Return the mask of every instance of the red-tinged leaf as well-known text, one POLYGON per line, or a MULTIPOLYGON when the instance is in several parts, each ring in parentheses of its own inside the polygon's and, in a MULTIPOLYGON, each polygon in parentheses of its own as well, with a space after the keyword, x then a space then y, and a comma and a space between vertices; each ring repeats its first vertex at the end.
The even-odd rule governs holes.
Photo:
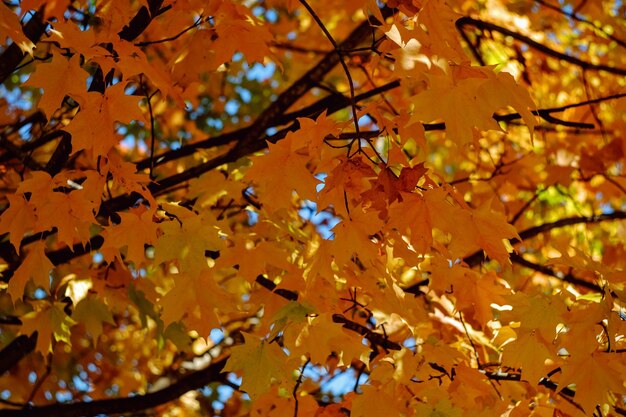
POLYGON ((351 158, 342 158, 340 162, 324 180, 324 187, 318 194, 318 204, 320 209, 325 209, 332 205, 335 213, 348 217, 348 209, 355 205, 361 200, 361 196, 363 192, 369 189, 370 179, 377 176, 371 165, 358 156, 351 158))

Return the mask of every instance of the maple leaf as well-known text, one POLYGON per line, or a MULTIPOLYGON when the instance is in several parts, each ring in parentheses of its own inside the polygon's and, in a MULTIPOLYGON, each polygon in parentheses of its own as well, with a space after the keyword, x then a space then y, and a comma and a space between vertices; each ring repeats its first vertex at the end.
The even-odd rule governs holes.
POLYGON ((553 350, 552 340, 544 337, 541 332, 534 330, 520 329, 516 331, 517 335, 516 340, 505 345, 503 349, 502 360, 504 364, 513 368, 521 368, 523 378, 532 384, 537 384, 540 380, 546 376, 549 370, 545 364, 546 360, 553 360, 557 356, 553 350))
POLYGON ((404 415, 404 411, 398 407, 393 396, 385 390, 370 386, 364 386, 362 394, 355 397, 352 402, 351 416, 360 417, 372 417, 384 415, 392 417, 404 415))
POLYGON ((307 118, 299 118, 297 119, 300 126, 299 130, 293 133, 294 137, 292 144, 294 146, 299 146, 306 145, 308 149, 308 154, 313 158, 321 160, 325 160, 328 153, 332 153, 332 149, 327 146, 324 141, 327 136, 336 136, 341 129, 341 125, 327 116, 325 111, 314 120, 307 118))
POLYGON ((30 177, 21 182, 15 194, 24 194, 29 193, 31 197, 27 200, 37 206, 45 202, 50 192, 52 192, 55 187, 61 185, 61 182, 52 177, 47 172, 41 171, 36 171, 31 173, 30 177))
POLYGON ((96 44, 96 37, 94 32, 89 30, 81 30, 77 24, 71 20, 65 21, 61 20, 53 23, 51 30, 51 39, 59 43, 61 47, 73 50, 84 57, 85 61, 88 61, 98 54, 98 48, 94 47, 96 44))
POLYGON ((135 120, 144 121, 144 117, 138 105, 140 98, 126 95, 124 83, 118 83, 106 89, 105 93, 90 92, 74 98, 80 104, 80 110, 66 130, 72 135, 72 152, 75 153, 83 149, 92 149, 95 155, 106 155, 118 142, 117 136, 115 132, 115 122, 128 123, 135 120))
POLYGON ((216 55, 216 61, 220 64, 230 61, 235 51, 243 52, 249 62, 257 61, 262 62, 264 57, 270 54, 268 46, 272 36, 268 29, 259 21, 253 17, 247 14, 247 9, 233 3, 227 2, 223 2, 215 13, 216 26, 214 26, 218 36, 214 44, 214 48, 216 55))
POLYGON ((178 267, 184 272, 189 272, 195 275, 207 267, 206 251, 219 251, 226 244, 219 234, 219 230, 215 225, 215 220, 211 213, 206 212, 201 215, 197 215, 193 212, 177 204, 168 203, 163 206, 167 215, 171 216, 171 220, 162 222, 158 228, 158 236, 154 244, 155 252, 154 262, 158 264, 173 260, 177 261, 178 267))
POLYGON ((452 417, 461 417, 463 414, 463 409, 454 406, 450 400, 442 400, 434 404, 418 404, 416 408, 423 416, 430 417, 437 417, 441 416, 452 417))
POLYGON ((503 303, 511 306, 513 310, 507 311, 503 311, 500 315, 502 322, 521 322, 520 327, 526 330, 538 330, 547 341, 551 340, 555 337, 558 325, 564 323, 566 314, 568 309, 566 300, 562 297, 550 297, 540 294, 528 294, 519 292, 509 296, 508 295, 503 303))
POLYGON ((484 205, 471 212, 471 216, 473 224, 476 230, 476 242, 485 252, 489 257, 496 260, 502 264, 508 263, 509 252, 504 242, 514 238, 521 240, 515 227, 508 223, 505 216, 501 213, 495 212, 490 209, 488 205, 484 205))
MULTIPOLYGON (((171 97, 176 100, 181 107, 185 106, 184 101, 178 89, 174 87, 174 83, 169 74, 162 69, 153 62, 151 63, 143 51, 129 42, 120 41, 115 44, 115 49, 117 53, 117 57, 114 61, 116 66, 122 71, 126 79, 136 75, 143 74, 164 94, 171 97)), ((102 62, 102 60, 97 61, 102 62)))
POLYGON ((44 288, 47 291, 50 285, 50 271, 55 267, 45 254, 46 245, 44 241, 39 241, 31 246, 27 255, 23 262, 17 270, 8 285, 8 293, 14 302, 23 297, 25 287, 31 278, 36 286, 44 288))
POLYGON ((90 237, 90 226, 97 223, 94 214, 94 207, 88 200, 84 199, 84 194, 77 190, 69 193, 55 192, 49 193, 46 201, 37 207, 37 228, 40 230, 46 230, 56 227, 58 231, 58 240, 72 246, 76 241, 83 242, 87 242, 90 237))
POLYGON ((107 171, 112 175, 113 183, 129 193, 135 192, 142 196, 148 203, 149 207, 156 207, 156 202, 154 197, 146 188, 146 184, 150 182, 150 178, 145 174, 137 172, 137 168, 135 164, 123 160, 122 156, 114 149, 111 149, 107 155, 102 167, 102 171, 107 171))
POLYGON ((80 65, 80 58, 77 54, 68 59, 60 56, 56 57, 49 63, 38 65, 36 70, 24 85, 43 88, 44 92, 38 105, 50 119, 55 110, 59 108, 64 97, 69 96, 75 99, 82 97, 86 94, 86 83, 88 76, 87 72, 82 69, 80 65))
POLYGON ((16 194, 7 196, 9 203, 9 207, 4 211, 0 217, 0 233, 9 233, 9 240, 17 252, 20 252, 21 241, 25 234, 33 229, 36 221, 36 217, 33 206, 25 199, 23 195, 16 194))
POLYGON ((220 327, 220 323, 218 313, 224 314, 229 311, 232 298, 226 291, 217 284, 213 275, 210 271, 205 271, 198 276, 179 274, 174 277, 175 286, 159 301, 163 308, 161 317, 166 325, 182 319, 189 330, 196 330, 205 338, 212 330, 220 327))
POLYGON ((455 376, 450 385, 450 392, 453 393, 453 403, 460 405, 474 402, 480 410, 488 408, 495 403, 494 393, 490 390, 485 389, 489 382, 478 370, 464 365, 460 365, 455 368, 455 376))
POLYGON ((418 15, 419 23, 425 26, 428 32, 428 42, 425 46, 431 49, 431 53, 449 59, 462 59, 465 55, 456 33, 455 21, 462 16, 454 11, 444 0, 427 0, 418 15))
POLYGON ((240 371, 242 375, 242 380, 241 389, 247 393, 254 400, 269 390, 272 384, 278 384, 282 386, 287 386, 292 385, 291 376, 289 370, 285 369, 284 364, 287 356, 276 343, 271 343, 256 337, 254 335, 243 333, 244 339, 244 344, 234 347, 231 351, 231 355, 226 365, 225 370, 232 371, 240 371))
POLYGON ((137 266, 145 262, 145 245, 152 245, 157 239, 157 226, 153 221, 153 213, 142 206, 127 213, 119 213, 121 223, 107 227, 103 233, 104 243, 102 250, 105 254, 108 252, 112 255, 105 255, 106 259, 111 260, 115 256, 120 257, 119 250, 126 247, 126 259, 133 262, 137 266), (131 236, 127 235, 129 230, 133 231, 131 236))
POLYGON ((334 352, 338 357, 338 364, 346 366, 355 359, 367 362, 371 349, 362 343, 360 338, 355 338, 351 335, 338 324, 333 321, 331 315, 327 313, 323 313, 315 317, 308 318, 308 324, 302 327, 300 333, 293 331, 285 333, 285 342, 292 352, 301 355, 308 355, 313 363, 325 364, 330 353, 334 352))
POLYGON ((50 398, 60 401, 54 416, 129 414, 260 416, 529 416, 623 415, 626 320, 621 320, 626 290, 625 210, 626 162, 624 79, 624 7, 608 0, 580 2, 572 11, 568 2, 408 0, 294 1, 174 0, 111 1, 23 0, 0 5, 0 269, 0 368, 4 371, 1 398, 7 404, 28 404, 28 410, 0 410, 48 416, 50 398), (239 389, 227 372, 239 373, 239 389))
POLYGON ((389 204, 402 199, 401 192, 410 192, 414 190, 418 181, 426 171, 422 163, 412 168, 404 167, 398 176, 388 168, 381 170, 376 180, 371 180, 373 188, 361 194, 365 201, 369 201, 372 207, 380 212, 380 216, 384 219, 386 216, 386 209, 389 204))
POLYGON ((333 252, 337 265, 342 266, 352 260, 355 255, 363 262, 368 262, 378 256, 378 249, 377 245, 374 241, 374 236, 379 232, 382 227, 382 222, 373 211, 366 212, 362 207, 357 207, 350 211, 350 217, 337 224, 332 230, 334 234, 333 245, 333 252))
POLYGON ((270 242, 264 241, 259 242, 253 246, 247 240, 239 241, 235 240, 233 246, 219 257, 216 262, 218 267, 230 267, 235 266, 238 270, 238 275, 243 276, 248 282, 253 282, 258 275, 266 273, 272 268, 277 268, 283 270, 289 269, 290 265, 284 252, 276 245, 270 242))
POLYGON ((94 296, 88 296, 79 301, 76 305, 71 318, 78 323, 83 323, 86 329, 94 339, 94 345, 97 345, 99 339, 103 332, 103 323, 115 324, 112 314, 108 306, 99 299, 94 296))
POLYGON ((451 74, 429 76, 430 88, 414 97, 413 102, 414 108, 410 123, 421 121, 431 121, 442 118, 446 123, 446 131, 450 138, 461 145, 471 141, 473 128, 480 130, 502 130, 493 117, 494 112, 506 106, 512 106, 518 110, 532 131, 536 123, 534 117, 529 109, 536 108, 527 91, 516 84, 510 74, 504 73, 495 74, 489 67, 483 68, 467 67, 462 65, 458 67, 453 66, 451 74))
POLYGON ((428 251, 433 241, 432 233, 433 227, 430 217, 430 212, 426 202, 422 196, 414 193, 401 193, 402 201, 396 202, 390 206, 389 213, 390 220, 387 227, 396 228, 402 233, 409 231, 409 240, 414 249, 418 253, 424 253, 428 251))
POLYGON ((305 323, 307 316, 315 311, 313 307, 294 301, 290 301, 289 303, 275 313, 272 319, 272 331, 269 338, 272 340, 280 333, 285 331, 291 324, 305 323))
POLYGON ((259 184, 262 200, 270 207, 280 207, 289 206, 292 198, 292 191, 295 190, 301 198, 315 199, 315 193, 318 182, 306 166, 310 158, 303 144, 295 145, 295 135, 289 135, 277 144, 268 143, 268 151, 266 155, 256 157, 252 159, 253 165, 245 176, 249 178, 254 178, 259 184), (300 149, 293 148, 302 145, 300 149), (290 175, 284 175, 285 170, 290 175))
POLYGON ((574 354, 562 367, 563 371, 559 379, 559 392, 571 384, 575 384, 575 401, 579 403, 587 414, 591 414, 598 404, 601 406, 612 401, 611 392, 623 392, 623 379, 622 377, 624 369, 623 363, 614 359, 602 357, 607 355, 602 352, 595 352, 590 355, 585 355, 579 356, 574 354))
POLYGON ((0 40, 4 42, 7 37, 12 39, 13 42, 24 52, 32 55, 35 44, 24 34, 19 18, 5 3, 0 6, 0 40))
POLYGON ((60 302, 55 302, 48 305, 39 311, 34 311, 21 318, 22 322, 21 333, 29 335, 37 331, 38 335, 35 350, 40 353, 45 357, 50 352, 52 352, 52 341, 62 341, 71 346, 70 337, 71 335, 70 328, 76 324, 65 312, 65 304, 60 302))
POLYGON ((321 210, 331 206, 337 214, 348 217, 348 208, 354 205, 361 200, 362 193, 369 189, 370 179, 376 176, 376 174, 370 165, 359 156, 351 158, 343 158, 339 160, 339 164, 330 172, 324 181, 324 188, 319 192, 317 200, 321 210))
POLYGON ((21 8, 25 11, 32 10, 37 10, 41 8, 46 17, 51 17, 58 18, 62 17, 66 10, 67 6, 62 0, 52 0, 43 2, 42 0, 23 0, 20 4, 21 8))

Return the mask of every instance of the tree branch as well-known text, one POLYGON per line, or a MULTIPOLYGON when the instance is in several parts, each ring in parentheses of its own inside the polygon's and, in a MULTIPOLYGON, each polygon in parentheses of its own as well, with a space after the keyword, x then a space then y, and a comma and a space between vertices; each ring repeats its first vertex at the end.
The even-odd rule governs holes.
MULTIPOLYGON (((553 222, 543 224, 529 228, 519 233, 521 239, 510 239, 509 242, 514 245, 543 233, 559 228, 579 224, 591 224, 614 220, 621 220, 626 219, 626 211, 614 211, 616 212, 588 217, 584 216, 564 218, 553 222)), ((463 260, 468 266, 473 267, 482 263, 487 259, 482 250, 479 250, 464 258, 463 260)))
POLYGON ((598 285, 577 277, 570 273, 564 274, 559 274, 551 268, 545 265, 537 264, 526 259, 521 255, 513 253, 510 256, 511 261, 519 265, 558 279, 564 282, 567 282, 580 287, 586 288, 593 291, 602 292, 602 288, 598 285))
POLYGON ((343 55, 338 44, 336 42, 320 18, 306 0, 300 0, 300 2, 313 18, 333 47, 335 52, 339 58, 339 62, 345 73, 349 86, 352 115, 355 129, 358 135, 359 131, 359 127, 355 95, 354 83, 349 68, 343 59, 343 55))
POLYGON ((148 4, 149 8, 142 6, 131 20, 128 25, 124 26, 118 34, 122 39, 130 42, 137 38, 149 25, 153 19, 173 7, 170 4, 162 8, 163 0, 148 0, 148 4))
POLYGON ((473 26, 480 29, 498 32, 504 35, 509 36, 528 45, 528 46, 554 58, 559 59, 578 66, 581 68, 588 70, 603 71, 618 75, 626 75, 626 69, 599 64, 594 64, 583 60, 577 57, 566 54, 555 50, 532 39, 527 36, 495 24, 493 23, 472 18, 468 16, 464 16, 456 21, 456 26, 461 30, 466 26, 473 26))
MULTIPOLYGON (((222 136, 226 143, 239 138, 237 145, 229 152, 182 172, 160 180, 158 183, 152 183, 147 187, 153 195, 161 195, 170 188, 188 180, 199 176, 225 163, 232 162, 242 157, 265 148, 268 143, 262 139, 267 128, 274 126, 283 118, 284 112, 304 94, 320 82, 324 77, 339 61, 337 54, 333 50, 323 58, 319 63, 306 73, 284 92, 269 106, 265 109, 252 125, 245 129, 245 133, 237 135, 229 134, 222 136)), ((103 243, 102 236, 94 236, 87 245, 79 244, 47 253, 52 263, 57 265, 101 247, 103 243)), ((123 195, 118 197, 108 200, 101 205, 100 211, 101 215, 126 209, 134 204, 138 197, 134 195, 123 195)), ((364 21, 340 44, 342 49, 350 49, 357 45, 369 34, 371 27, 369 21, 364 21)), ((11 262, 10 268, 2 272, 3 281, 8 282, 20 262, 11 262)), ((279 132, 266 140, 279 140, 291 129, 297 127, 294 125, 279 132)), ((397 86, 400 82, 396 81, 374 90, 378 93, 397 86)), ((6 241, 0 244, 0 254, 5 254, 10 247, 10 242, 6 241)), ((31 237, 21 240, 24 245, 36 238, 31 237)), ((387 16, 392 13, 391 9, 385 8, 382 13, 387 16)), ((361 95, 365 98, 370 96, 371 92, 361 95)), ((314 110, 310 106, 306 112, 314 110)), ((43 233, 48 236, 52 231, 43 233)), ((292 115, 299 114, 295 111, 292 115)), ((333 102, 327 101, 329 105, 333 102)))
POLYGON ((547 8, 555 11, 574 20, 584 24, 596 30, 609 39, 615 42, 623 48, 626 48, 626 42, 612 34, 608 32, 601 27, 592 22, 581 17, 575 11, 569 12, 564 10, 559 7, 550 4, 543 0, 534 0, 539 4, 547 8))
POLYGON ((174 400, 191 390, 199 389, 212 382, 219 382, 225 380, 225 375, 222 371, 228 357, 224 357, 202 370, 194 372, 184 376, 167 387, 147 394, 130 397, 97 400, 88 402, 60 403, 42 406, 36 406, 18 410, 4 409, 0 410, 0 417, 73 417, 90 416, 102 414, 128 414, 152 408, 174 400))
POLYGON ((0 376, 9 370, 23 358, 34 350, 37 338, 37 334, 36 332, 29 336, 21 335, 16 338, 3 349, 0 352, 0 376))

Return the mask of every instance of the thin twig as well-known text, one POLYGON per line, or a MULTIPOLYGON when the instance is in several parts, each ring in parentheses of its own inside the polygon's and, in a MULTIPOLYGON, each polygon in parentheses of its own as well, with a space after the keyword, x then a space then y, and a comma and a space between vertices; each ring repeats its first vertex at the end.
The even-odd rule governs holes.
MULTIPOLYGON (((300 2, 308 11, 316 22, 332 45, 339 58, 339 62, 343 69, 348 80, 350 91, 350 96, 352 112, 355 128, 358 136, 360 131, 359 127, 353 80, 348 67, 343 58, 343 54, 338 45, 321 20, 314 10, 311 7, 306 0, 300 0, 300 2)), ((360 146, 360 140, 359 142, 359 148, 360 146)))
POLYGON ((156 44, 163 43, 171 41, 176 40, 184 34, 200 25, 204 19, 201 14, 194 23, 177 34, 170 37, 158 40, 152 41, 137 42, 133 45, 140 47, 156 44))
POLYGON ((50 374, 51 372, 52 358, 52 354, 48 355, 46 367, 44 373, 37 380, 23 408, 28 408, 30 403, 34 398, 36 394, 50 374))
MULTIPOLYGON (((598 31, 608 38, 615 42, 623 48, 626 48, 626 43, 622 40, 614 35, 609 33, 601 27, 592 22, 581 17, 577 15, 576 9, 578 9, 578 5, 572 12, 568 12, 554 5, 548 3, 543 0, 535 0, 536 2, 545 7, 553 10, 557 12, 574 20, 589 26, 598 31)), ((585 2, 584 1, 580 3, 582 6, 585 2)))
POLYGON ((149 95, 146 87, 143 81, 143 75, 140 75, 140 84, 146 98, 149 112, 150 120, 151 145, 150 148, 150 155, 149 159, 150 163, 149 168, 149 175, 150 179, 154 179, 153 173, 154 165, 154 160, 155 138, 155 121, 152 107, 151 103, 151 99, 154 95, 149 95))
MULTIPOLYGON (((604 125, 599 117, 595 108, 593 104, 589 104, 589 109, 595 121, 598 125, 602 133, 602 137, 606 142, 606 133, 604 125)), ((587 80, 586 72, 583 68, 581 76, 583 84, 585 94, 587 99, 591 99, 591 95, 590 88, 589 84, 587 80)))
MULTIPOLYGON (((486 64, 478 48, 478 46, 471 42, 468 35, 467 35, 466 31, 459 27, 458 30, 460 34, 463 39, 467 44, 478 63, 482 66, 485 66, 486 64)), ((477 37, 478 40, 481 37, 477 37)))
POLYGON ((597 292, 603 292, 603 288, 596 284, 577 277, 570 273, 564 274, 559 274, 550 267, 532 262, 520 255, 516 254, 511 254, 510 257, 511 262, 512 262, 525 267, 541 273, 545 275, 551 276, 565 282, 597 292))
POLYGON ((299 402, 297 396, 297 391, 300 386, 301 385, 303 380, 304 372, 311 360, 310 358, 307 358, 306 362, 303 364, 302 369, 299 375, 293 390, 292 393, 295 402, 294 405, 294 417, 297 417, 298 415, 299 402))
POLYGON ((540 195, 544 190, 540 190, 540 191, 535 193, 518 211, 514 214, 509 223, 514 225, 519 219, 534 202, 540 195))
POLYGON ((548 56, 565 61, 585 69, 597 71, 604 71, 618 75, 626 75, 626 68, 614 67, 602 64, 596 64, 585 61, 575 56, 570 55, 555 50, 522 34, 509 29, 490 22, 484 21, 467 16, 463 16, 455 22, 458 29, 468 25, 476 27, 480 29, 498 32, 505 36, 509 36, 548 56))
POLYGON ((465 333, 468 339, 473 350, 474 355, 477 362, 477 367, 481 369, 481 362, 475 345, 470 335, 465 322, 462 316, 462 314, 460 310, 459 313, 458 311, 459 319, 461 323, 465 333))

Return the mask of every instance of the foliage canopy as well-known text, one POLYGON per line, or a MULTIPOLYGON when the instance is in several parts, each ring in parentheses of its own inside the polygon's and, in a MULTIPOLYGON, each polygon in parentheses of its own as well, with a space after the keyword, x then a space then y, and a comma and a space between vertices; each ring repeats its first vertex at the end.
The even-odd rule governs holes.
POLYGON ((0 416, 158 415, 285 416, 536 416, 626 415, 625 236, 626 62, 626 8, 621 1, 549 0, 359 0, 220 0, 62 1, 23 0, 0 3, 0 235, 0 416))

